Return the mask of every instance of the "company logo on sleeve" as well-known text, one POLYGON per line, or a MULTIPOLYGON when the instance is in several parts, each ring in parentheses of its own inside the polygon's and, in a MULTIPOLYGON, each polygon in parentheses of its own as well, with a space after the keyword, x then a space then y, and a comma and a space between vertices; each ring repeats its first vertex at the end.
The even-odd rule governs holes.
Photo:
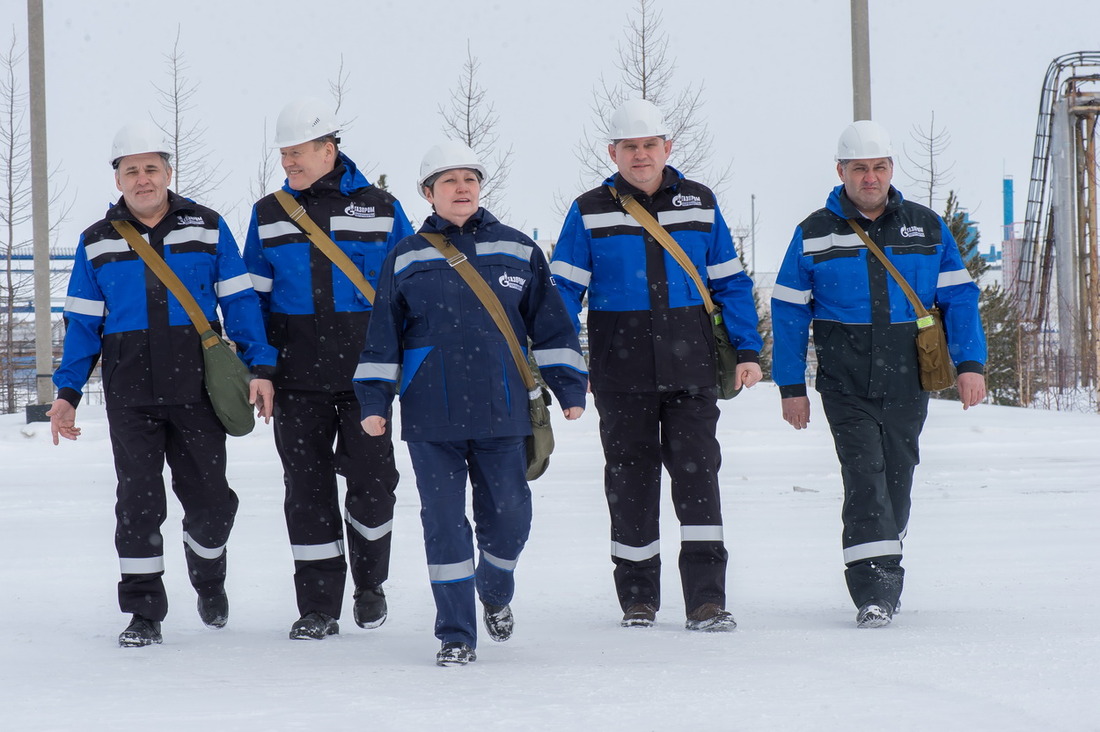
POLYGON ((359 218, 371 218, 375 217, 375 206, 363 206, 352 203, 345 208, 344 212, 349 216, 359 218))

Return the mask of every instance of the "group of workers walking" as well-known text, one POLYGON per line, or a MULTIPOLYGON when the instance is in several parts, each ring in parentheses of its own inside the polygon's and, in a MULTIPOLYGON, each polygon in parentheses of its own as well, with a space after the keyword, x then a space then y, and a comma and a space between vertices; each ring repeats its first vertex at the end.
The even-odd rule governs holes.
MULTIPOLYGON (((678 561, 687 630, 730 631, 719 470, 717 356, 714 317, 696 281, 706 288, 736 355, 735 388, 760 381, 758 322, 753 290, 713 191, 667 164, 674 142, 660 109, 644 99, 626 101, 612 116, 608 154, 617 172, 573 201, 549 262, 535 242, 479 205, 488 170, 466 145, 445 141, 426 151, 416 185, 433 212, 415 231, 396 197, 370 183, 340 145, 339 124, 324 103, 304 98, 284 107, 275 131, 286 183, 254 204, 242 255, 220 214, 172 193, 170 150, 156 126, 136 122, 119 130, 110 154, 121 199, 81 235, 68 290, 64 357, 53 378, 59 393, 49 413, 54 441, 79 437, 74 411, 99 359, 118 484, 115 541, 120 563, 119 606, 132 619, 118 639, 122 647, 158 644, 168 605, 164 584, 165 460, 183 510, 183 542, 199 616, 211 628, 227 623, 226 548, 239 501, 225 478, 225 434, 204 388, 200 336, 184 308, 121 233, 120 222, 134 229, 181 280, 215 328, 228 337, 251 372, 250 399, 260 417, 271 421, 282 467, 298 614, 289 638, 316 641, 338 633, 350 570, 353 619, 363 629, 383 625, 397 476, 391 432, 393 400, 399 396, 401 437, 407 444, 420 498, 425 550, 436 611, 437 664, 462 665, 476 660, 478 609, 490 639, 506 642, 513 632, 514 573, 531 527, 531 493, 526 477, 529 391, 489 306, 492 298, 569 421, 581 417, 590 391, 599 417, 615 586, 624 627, 651 627, 661 607, 659 514, 662 467, 668 472, 681 535, 678 561), (586 310, 588 358, 577 339, 586 310), (465 512, 470 484, 473 526, 465 512), (338 475, 347 486, 341 507, 338 475)), ((903 197, 891 184, 893 154, 885 129, 863 120, 844 130, 836 160, 841 183, 796 230, 773 291, 774 367, 784 418, 798 430, 807 427, 806 352, 812 326, 818 373, 816 381, 842 467, 845 572, 860 628, 888 625, 898 607, 911 487, 928 397, 918 380, 915 311, 848 222, 859 222, 928 305, 942 309, 964 408, 983 400, 985 345, 977 309, 978 291, 942 218, 903 197)))

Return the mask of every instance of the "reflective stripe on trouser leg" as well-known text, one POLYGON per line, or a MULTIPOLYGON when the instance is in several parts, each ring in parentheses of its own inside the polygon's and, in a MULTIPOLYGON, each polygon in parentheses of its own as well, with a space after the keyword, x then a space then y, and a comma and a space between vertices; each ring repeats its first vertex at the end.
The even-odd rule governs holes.
POLYGON ((387 580, 390 564, 395 493, 400 478, 395 463, 391 429, 380 437, 371 437, 361 428, 360 405, 353 392, 348 391, 335 396, 339 425, 335 449, 336 472, 346 479, 345 518, 349 568, 355 588, 377 588, 387 580))
POLYGON ((190 580, 197 593, 202 597, 219 594, 224 590, 227 567, 227 556, 225 544, 214 548, 209 548, 202 545, 187 532, 183 532, 184 554, 190 580))
POLYGON ((294 561, 294 581, 298 613, 320 612, 336 618, 340 617, 346 581, 347 568, 344 556, 343 513, 340 506, 333 445, 338 433, 338 413, 332 394, 278 388, 275 395, 274 410, 274 429, 275 443, 283 466, 285 487, 284 510, 294 561))
POLYGON ((531 492, 526 480, 526 454, 525 437, 473 440, 469 463, 475 536, 480 556, 476 571, 476 588, 479 597, 487 604, 501 606, 511 602, 515 588, 514 570, 530 533, 532 514, 531 492))
POLYGON ((150 560, 162 563, 163 547, 162 525, 167 513, 166 495, 162 476, 166 460, 171 470, 172 486, 184 509, 184 530, 205 547, 217 547, 226 544, 237 509, 237 498, 225 481, 225 433, 207 401, 183 405, 113 408, 107 411, 116 471, 118 478, 115 543, 122 562, 123 575, 118 587, 120 608, 124 613, 135 613, 154 620, 162 620, 167 612, 167 599, 162 581, 163 565, 152 571, 137 571, 150 560))
POLYGON ((645 603, 660 607, 660 589, 659 516, 661 480, 661 453, 659 435, 659 398, 656 394, 612 392, 600 390, 593 393, 600 420, 599 426, 605 461, 604 484, 611 525, 611 556, 615 566, 614 579, 620 605, 624 610, 634 604, 645 603))
POLYGON ((887 601, 896 607, 903 585, 904 571, 901 566, 902 540, 909 520, 913 474, 919 459, 918 440, 927 412, 927 392, 908 399, 885 400, 822 392, 822 401, 841 465, 845 496, 842 512, 844 526, 843 541, 846 581, 855 606, 871 600, 887 601))
POLYGON ((728 557, 723 541, 721 498, 718 474, 721 464, 721 449, 715 435, 720 411, 717 406, 716 389, 668 393, 661 396, 661 447, 663 464, 670 476, 672 502, 681 526, 681 542, 678 564, 685 607, 688 613, 706 603, 715 603, 722 607, 726 604, 725 581, 728 557))
POLYGON ((466 442, 431 443, 414 441, 407 444, 421 501, 421 517, 429 575, 436 607, 435 634, 442 642, 459 641, 476 647, 476 613, 475 604, 473 531, 465 514, 468 447, 466 442))

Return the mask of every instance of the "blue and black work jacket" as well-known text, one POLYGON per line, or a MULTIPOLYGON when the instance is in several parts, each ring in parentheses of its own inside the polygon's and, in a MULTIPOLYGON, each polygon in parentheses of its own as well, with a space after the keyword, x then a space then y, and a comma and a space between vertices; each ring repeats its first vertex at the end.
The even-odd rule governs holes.
POLYGON ((797 227, 778 274, 771 301, 774 336, 773 377, 783 397, 806 396, 807 346, 811 324, 817 361, 816 389, 873 398, 915 396, 921 390, 915 340, 917 329, 915 310, 898 284, 846 221, 853 217, 908 282, 926 308, 937 305, 943 313, 950 354, 959 372, 982 372, 986 357, 985 337, 978 311, 979 290, 961 259, 957 244, 944 220, 929 208, 907 200, 891 185, 885 211, 872 222, 858 212, 841 185, 832 190, 825 207, 813 213, 797 227))
POLYGON ((233 236, 219 213, 168 191, 169 212, 151 229, 132 216, 123 199, 109 209, 105 218, 83 231, 76 251, 65 307, 66 334, 62 361, 53 377, 59 396, 78 406, 86 381, 101 355, 105 400, 108 407, 189 404, 203 399, 203 358, 199 335, 181 304, 110 223, 116 220, 129 221, 183 282, 217 333, 222 331, 217 309, 222 312, 225 334, 235 342, 240 356, 255 375, 270 379, 277 355, 265 338, 259 302, 233 236))
MULTIPOLYGON (((384 263, 375 310, 355 377, 355 388, 364 416, 387 416, 395 394, 400 394, 402 438, 407 441, 452 441, 530 435, 529 395, 505 338, 476 294, 432 244, 418 234, 402 240, 384 263)), ((499 222, 492 214, 481 207, 461 228, 433 213, 424 223, 419 232, 443 234, 472 264, 499 299, 522 347, 530 341, 534 359, 562 409, 585 405, 587 375, 578 340, 541 250, 526 235, 499 222)))
POLYGON ((725 326, 741 362, 756 362, 761 345, 751 279, 743 268, 712 190, 666 166, 661 187, 650 197, 615 175, 573 201, 553 253, 551 268, 577 330, 583 299, 588 294, 587 321, 592 390, 658 392, 716 386, 714 330, 699 291, 690 276, 612 196, 609 187, 613 185, 620 194, 632 193, 684 250, 722 311, 725 326))
MULTIPOLYGON (((364 342, 372 305, 345 274, 293 222, 272 193, 254 204, 245 245, 245 261, 261 300, 270 343, 278 349, 279 354, 275 385, 280 388, 332 393, 351 392, 351 380, 364 342)), ((385 257, 400 240, 414 231, 396 197, 370 184, 351 159, 340 152, 335 169, 301 192, 284 186, 320 228, 349 258, 375 288, 385 257)))

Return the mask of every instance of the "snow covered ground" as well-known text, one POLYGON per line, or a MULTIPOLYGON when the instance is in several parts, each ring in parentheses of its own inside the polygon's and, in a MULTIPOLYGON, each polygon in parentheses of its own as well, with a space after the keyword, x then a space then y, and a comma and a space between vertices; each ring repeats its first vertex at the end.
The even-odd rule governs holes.
POLYGON ((443 669, 434 666, 433 610, 420 537, 417 496, 403 445, 387 623, 378 630, 360 631, 350 619, 350 591, 340 636, 320 642, 292 642, 285 636, 296 614, 291 582, 292 564, 281 511, 281 474, 268 425, 230 443, 230 479, 242 501, 230 546, 230 624, 219 632, 201 626, 185 576, 177 503, 165 526, 170 606, 162 647, 119 649, 115 640, 127 621, 116 606, 117 563, 112 543, 114 476, 103 408, 80 409, 81 441, 52 446, 47 424, 24 425, 21 416, 0 416, 0 628, 0 730, 415 730, 436 727, 458 730, 584 729, 605 730, 1100 730, 1100 559, 1100 416, 982 406, 964 413, 958 404, 934 401, 925 431, 906 555, 907 581, 902 612, 889 629, 857 631, 841 573, 839 471, 818 401, 810 431, 797 433, 781 421, 776 388, 764 383, 723 406, 724 490, 730 605, 741 627, 733 634, 692 634, 682 629, 684 610, 674 564, 678 534, 669 504, 664 505, 665 594, 656 629, 622 630, 613 591, 595 409, 575 423, 557 425, 558 449, 548 475, 535 483, 535 529, 517 572, 516 635, 505 645, 482 638, 473 666, 443 669))

